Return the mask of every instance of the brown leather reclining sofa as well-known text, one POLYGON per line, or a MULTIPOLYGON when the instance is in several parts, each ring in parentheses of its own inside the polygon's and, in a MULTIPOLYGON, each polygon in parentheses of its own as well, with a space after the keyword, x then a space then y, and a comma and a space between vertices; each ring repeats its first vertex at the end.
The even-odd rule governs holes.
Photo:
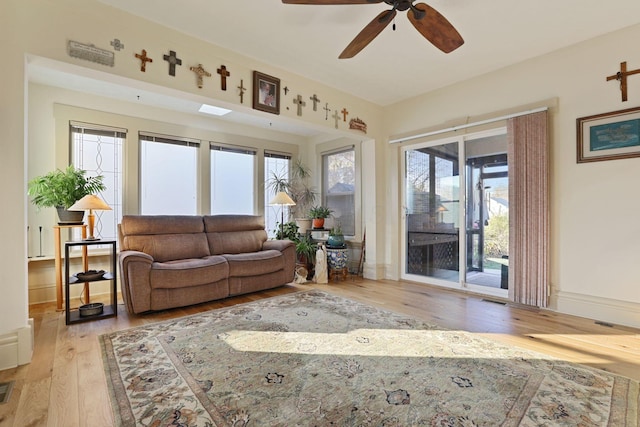
POLYGON ((267 240, 263 217, 250 215, 183 216, 176 215, 158 216, 131 215, 124 216, 119 226, 119 263, 122 293, 127 310, 132 314, 185 306, 276 287, 293 282, 296 256, 294 243, 288 240, 267 240))

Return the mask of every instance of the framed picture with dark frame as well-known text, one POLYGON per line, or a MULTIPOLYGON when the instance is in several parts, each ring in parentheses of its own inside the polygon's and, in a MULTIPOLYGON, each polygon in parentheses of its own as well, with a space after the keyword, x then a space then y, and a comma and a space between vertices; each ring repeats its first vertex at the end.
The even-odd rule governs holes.
POLYGON ((254 70, 253 81, 253 108, 259 110, 275 114, 279 114, 280 110, 280 79, 255 71, 254 70))
POLYGON ((577 162, 580 163, 640 157, 640 107, 627 109, 580 118, 576 120, 577 129, 577 162))

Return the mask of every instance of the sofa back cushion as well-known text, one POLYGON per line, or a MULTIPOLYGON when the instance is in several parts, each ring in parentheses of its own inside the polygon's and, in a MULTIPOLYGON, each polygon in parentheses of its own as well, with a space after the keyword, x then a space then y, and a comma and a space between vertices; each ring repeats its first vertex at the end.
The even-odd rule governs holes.
POLYGON ((212 255, 227 254, 234 254, 254 252, 262 250, 263 243, 267 240, 267 234, 264 228, 264 219, 262 216, 248 215, 213 215, 211 216, 204 216, 204 225, 209 245, 209 249, 212 255))
POLYGON ((184 259, 205 257, 211 255, 204 229, 202 216, 160 215, 156 216, 142 215, 124 215, 120 227, 120 251, 131 250, 140 251, 148 254, 153 257, 155 261, 162 262, 184 259))

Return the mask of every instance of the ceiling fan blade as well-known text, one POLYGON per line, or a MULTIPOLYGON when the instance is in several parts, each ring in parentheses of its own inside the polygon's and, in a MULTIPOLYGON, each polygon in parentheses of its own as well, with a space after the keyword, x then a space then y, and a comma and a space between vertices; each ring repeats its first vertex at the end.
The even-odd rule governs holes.
POLYGON ((397 13, 395 9, 383 11, 366 26, 351 42, 343 51, 339 56, 340 59, 352 58, 369 44, 393 19, 397 13))
POLYGON ((464 42, 463 38, 449 21, 442 15, 438 11, 424 3, 420 3, 413 6, 419 11, 417 12, 413 9, 409 10, 407 16, 416 29, 435 46, 444 52, 449 53, 461 46, 464 42))
POLYGON ((385 0, 282 0, 282 3, 287 4, 298 4, 321 5, 336 5, 359 4, 371 4, 380 3, 385 0))

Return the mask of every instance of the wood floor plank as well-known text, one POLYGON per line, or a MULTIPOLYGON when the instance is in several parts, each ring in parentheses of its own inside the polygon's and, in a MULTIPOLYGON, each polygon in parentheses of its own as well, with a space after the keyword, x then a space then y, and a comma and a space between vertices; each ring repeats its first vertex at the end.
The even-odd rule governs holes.
POLYGON ((490 302, 496 299, 411 282, 382 280, 372 281, 349 276, 347 280, 322 284, 292 284, 275 289, 178 309, 140 315, 129 315, 124 305, 119 303, 117 317, 66 326, 64 322, 64 313, 55 311, 55 303, 39 304, 30 311, 35 323, 35 347, 32 363, 18 368, 0 371, 0 380, 16 380, 10 402, 0 406, 0 426, 31 427, 40 426, 89 427, 114 425, 98 337, 102 334, 276 296, 312 289, 317 289, 396 312, 412 316, 452 330, 465 330, 502 343, 536 351, 541 354, 587 365, 640 380, 640 330, 616 325, 605 326, 588 319, 512 304, 490 302))

